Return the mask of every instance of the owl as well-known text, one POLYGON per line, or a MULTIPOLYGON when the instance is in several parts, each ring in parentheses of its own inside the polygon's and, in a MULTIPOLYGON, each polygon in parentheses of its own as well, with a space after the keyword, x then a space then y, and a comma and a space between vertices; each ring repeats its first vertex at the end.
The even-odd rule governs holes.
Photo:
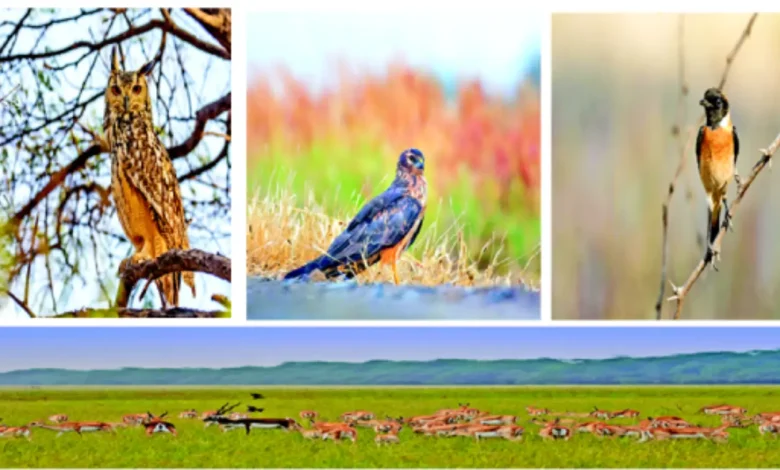
MULTIPOLYGON (((156 258, 171 249, 189 249, 187 227, 179 184, 175 170, 166 150, 154 131, 151 102, 147 79, 157 61, 153 60, 136 71, 125 71, 121 69, 115 45, 111 57, 111 70, 105 94, 104 131, 111 155, 111 190, 121 225, 126 235, 136 249, 128 261, 135 263, 156 258)), ((195 296, 194 272, 186 272, 166 275, 155 281, 164 305, 178 306, 182 277, 195 296)))

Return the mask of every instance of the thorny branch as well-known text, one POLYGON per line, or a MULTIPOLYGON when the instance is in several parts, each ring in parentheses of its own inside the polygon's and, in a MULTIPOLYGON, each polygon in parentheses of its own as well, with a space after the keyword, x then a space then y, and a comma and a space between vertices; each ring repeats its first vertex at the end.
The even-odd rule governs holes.
MULTIPOLYGON (((663 306, 667 281, 668 259, 668 247, 669 207, 679 178, 686 166, 686 162, 691 158, 691 150, 699 127, 704 124, 705 118, 702 113, 699 118, 695 127, 690 129, 684 146, 681 139, 681 123, 685 120, 681 109, 689 91, 684 74, 685 59, 684 54, 683 31, 683 15, 680 16, 678 54, 680 74, 680 94, 678 102, 678 120, 671 133, 680 143, 680 154, 674 175, 669 185, 666 197, 662 205, 662 257, 660 289, 655 305, 656 319, 661 320, 663 316, 663 306)), ((722 90, 725 85, 733 62, 737 56, 743 44, 750 35, 758 13, 753 13, 735 45, 726 58, 726 65, 720 79, 718 88, 722 90)))
POLYGON ((211 72, 230 60, 230 11, 226 9, 96 9, 72 11, 31 9, 16 12, 16 18, 0 22, 0 82, 7 85, 0 95, 0 186, 5 197, 0 202, 0 234, 8 236, 11 265, 6 267, 10 275, 8 288, 20 311, 58 312, 58 303, 65 303, 70 292, 88 285, 98 286, 103 298, 114 300, 107 294, 116 287, 116 265, 133 250, 119 225, 109 193, 110 173, 109 149, 101 136, 104 89, 109 69, 108 50, 118 44, 128 67, 141 65, 158 52, 157 44, 165 32, 174 46, 165 51, 149 82, 154 105, 154 122, 182 181, 182 195, 194 245, 227 237, 230 209, 230 138, 206 136, 229 136, 231 100, 229 79, 218 83, 211 72), (69 42, 55 41, 53 37, 73 39, 69 42))
MULTIPOLYGON (((761 149, 762 156, 753 167, 750 174, 747 179, 742 180, 735 200, 730 206, 726 216, 717 237, 712 244, 715 248, 721 246, 722 240, 728 230, 728 221, 733 218, 745 194, 755 179, 765 166, 770 163, 773 155, 780 146, 780 134, 778 134, 772 143, 765 149, 761 149)), ((712 261, 714 257, 705 255, 683 285, 679 287, 672 285, 673 295, 667 300, 672 301, 676 301, 676 310, 673 318, 677 321, 680 317, 685 298, 701 274, 712 261)))

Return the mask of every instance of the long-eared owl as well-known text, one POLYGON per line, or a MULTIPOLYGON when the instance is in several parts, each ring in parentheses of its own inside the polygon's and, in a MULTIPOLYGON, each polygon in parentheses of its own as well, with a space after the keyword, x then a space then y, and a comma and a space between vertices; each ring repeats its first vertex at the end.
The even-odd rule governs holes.
MULTIPOLYGON (((166 149, 154 131, 151 103, 147 79, 157 61, 153 60, 136 71, 124 71, 120 65, 116 46, 112 49, 111 70, 105 94, 104 131, 111 155, 111 188, 121 226, 136 250, 129 260, 134 263, 156 258, 171 249, 189 249, 187 227, 179 184, 174 167, 166 149)), ((182 277, 195 296, 194 272, 186 272, 163 276, 156 281, 157 287, 168 305, 178 305, 182 277)))

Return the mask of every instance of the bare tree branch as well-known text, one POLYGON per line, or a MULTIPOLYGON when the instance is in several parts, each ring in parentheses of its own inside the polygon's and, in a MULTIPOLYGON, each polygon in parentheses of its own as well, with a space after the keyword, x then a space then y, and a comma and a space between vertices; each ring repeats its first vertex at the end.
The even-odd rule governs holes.
MULTIPOLYGON (((718 235, 712 244, 717 247, 721 246, 722 240, 728 230, 728 221, 733 218, 745 194, 757 176, 770 161, 773 155, 780 146, 780 135, 779 133, 772 143, 765 149, 761 149, 762 156, 753 167, 751 173, 747 179, 742 181, 735 200, 731 205, 722 225, 718 235)), ((676 310, 673 319, 677 320, 680 318, 684 301, 686 296, 707 266, 715 257, 705 255, 688 278, 684 285, 678 287, 673 284, 671 285, 674 295, 667 300, 671 301, 676 301, 676 310)))
MULTIPOLYGON (((688 131, 688 135, 685 145, 680 145, 680 154, 674 175, 669 185, 666 197, 662 205, 662 257, 660 291, 655 303, 656 319, 661 321, 663 314, 663 302, 667 280, 668 248, 669 207, 674 193, 677 181, 685 168, 687 162, 690 158, 690 151, 699 127, 704 124, 705 118, 703 114, 699 117, 696 126, 688 131)), ((750 35, 758 13, 753 13, 735 45, 726 58, 726 65, 720 79, 718 88, 722 90, 726 83, 732 64, 745 41, 750 35)), ((684 100, 688 93, 688 88, 684 78, 684 47, 681 29, 678 50, 680 65, 680 100, 684 100)), ((674 136, 679 139, 678 135, 681 130, 681 125, 679 120, 672 132, 674 136)), ((678 101, 678 113, 680 105, 678 101)), ((677 119, 681 119, 679 113, 677 119)), ((680 28, 682 29, 682 18, 680 28)))
POLYGON ((126 264, 120 272, 120 286, 117 296, 116 305, 119 309, 127 307, 132 290, 141 279, 152 281, 164 275, 188 271, 207 273, 226 281, 231 282, 231 260, 226 257, 209 253, 196 249, 189 250, 170 250, 157 258, 136 264, 126 264))

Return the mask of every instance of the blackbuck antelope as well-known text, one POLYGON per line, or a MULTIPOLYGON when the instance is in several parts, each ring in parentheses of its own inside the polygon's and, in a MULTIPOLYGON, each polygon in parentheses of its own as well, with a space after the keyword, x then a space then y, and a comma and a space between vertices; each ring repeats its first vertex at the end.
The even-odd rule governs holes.
POLYGON ((606 423, 599 421, 587 421, 589 422, 579 423, 574 426, 574 431, 578 433, 590 433, 595 434, 595 429, 602 425, 606 425, 606 423))
POLYGON ((147 418, 143 424, 145 431, 148 436, 158 433, 167 433, 177 437, 178 434, 175 425, 162 419, 169 413, 167 411, 156 418, 151 412, 147 412, 147 418))
POLYGON ((780 412, 763 412, 765 413, 760 413, 756 415, 752 418, 752 421, 757 424, 764 423, 762 422, 768 421, 780 423, 780 412))
POLYGON ((400 428, 395 428, 384 433, 380 433, 376 434, 375 439, 375 443, 378 445, 398 443, 400 442, 398 435, 400 428))
POLYGON ((780 423, 771 421, 764 421, 758 425, 758 429, 761 435, 769 434, 774 436, 772 437, 777 437, 778 433, 780 433, 780 423))
POLYGON ((527 413, 531 416, 541 416, 546 415, 550 413, 550 410, 546 408, 539 408, 531 406, 527 406, 526 409, 527 413))
POLYGON ((341 414, 341 420, 345 422, 354 421, 364 421, 373 420, 375 417, 373 413, 366 411, 352 411, 354 412, 349 412, 341 414))
POLYGON ((722 404, 724 405, 717 405, 707 406, 700 409, 699 412, 700 413, 711 415, 743 415, 747 413, 747 411, 745 408, 722 404))
POLYGON ((295 420, 290 418, 243 418, 235 419, 222 415, 217 414, 205 418, 204 421, 208 422, 212 422, 219 425, 221 429, 225 432, 235 429, 245 429, 247 435, 250 434, 252 429, 281 429, 287 431, 297 429, 297 424, 295 420))
POLYGON ((147 414, 143 413, 139 413, 135 414, 127 414, 122 417, 122 422, 126 424, 131 426, 140 425, 148 418, 147 414))
POLYGON ((55 414, 48 417, 48 420, 53 423, 57 424, 67 422, 69 418, 67 414, 55 414))
POLYGON ((664 416, 656 418, 650 417, 640 422, 640 426, 643 426, 653 428, 662 428, 666 429, 675 428, 685 428, 692 427, 692 425, 682 418, 675 416, 664 416))
POLYGON ((610 418, 635 418, 639 416, 640 412, 636 410, 628 409, 623 409, 625 410, 618 411, 611 413, 610 418))
POLYGON ((357 430, 348 426, 347 428, 340 428, 327 431, 323 432, 322 439, 327 440, 340 441, 345 439, 349 440, 354 444, 357 439, 357 430))
POLYGON ((195 409, 191 409, 189 410, 183 411, 178 414, 180 415, 178 415, 180 419, 196 419, 198 418, 198 414, 196 410, 195 409))
POLYGON ((69 422, 57 424, 48 424, 41 422, 33 422, 28 426, 32 428, 39 428, 57 432, 56 438, 64 434, 73 432, 79 435, 84 433, 99 432, 115 432, 114 426, 108 423, 102 422, 69 422))
POLYGON ((240 405, 240 402, 232 405, 228 402, 221 406, 219 409, 206 411, 201 414, 201 419, 204 423, 204 427, 208 427, 214 425, 220 425, 219 419, 228 419, 228 413, 240 405))
POLYGON ((590 416, 600 420, 608 420, 612 417, 612 413, 609 411, 605 410, 601 410, 594 406, 594 410, 588 414, 590 416))
POLYGON ((572 433, 571 428, 564 426, 560 424, 560 420, 556 419, 556 420, 547 423, 543 426, 539 432, 539 435, 544 439, 552 439, 556 440, 560 439, 565 440, 570 440, 572 433))
POLYGON ((706 439, 718 442, 723 442, 727 440, 729 435, 726 430, 729 426, 725 425, 717 428, 691 427, 668 428, 650 427, 643 430, 642 437, 638 442, 645 442, 651 439, 657 440, 676 439, 706 439))
POLYGON ((524 428, 520 426, 510 425, 501 425, 495 426, 477 425, 467 430, 478 441, 482 439, 491 438, 500 438, 508 440, 521 440, 524 430, 524 428))
POLYGON ((489 416, 482 416, 478 417, 473 420, 477 424, 490 426, 491 425, 514 425, 517 421, 517 417, 513 415, 491 415, 489 416))
POLYGON ((22 437, 31 440, 31 434, 29 426, 9 426, 0 424, 0 437, 22 437))

